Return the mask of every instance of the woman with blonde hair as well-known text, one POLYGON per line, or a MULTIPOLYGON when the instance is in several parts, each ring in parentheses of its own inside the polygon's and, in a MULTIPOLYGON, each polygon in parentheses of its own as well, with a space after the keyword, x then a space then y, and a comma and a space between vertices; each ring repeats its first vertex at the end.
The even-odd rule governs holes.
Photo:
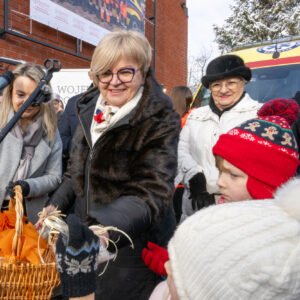
MULTIPOLYGON (((113 226, 127 233, 133 241, 133 250, 127 239, 115 232, 108 232, 110 239, 116 242, 118 249, 116 260, 110 262, 103 275, 98 277, 96 299, 118 300, 123 299, 147 299, 160 278, 145 266, 140 256, 148 240, 165 246, 175 230, 175 218, 172 206, 172 198, 177 161, 177 146, 180 128, 179 116, 173 109, 171 101, 153 77, 150 67, 152 50, 145 36, 140 33, 132 31, 116 31, 108 34, 101 40, 94 52, 91 63, 91 74, 95 87, 87 91, 77 102, 79 125, 73 139, 68 169, 58 190, 52 195, 49 210, 56 206, 64 212, 74 205, 75 213, 82 223, 89 225, 100 224, 106 226, 113 226)), ((68 291, 67 297, 85 296, 85 285, 82 281, 81 293, 72 289, 68 291)), ((115 252, 114 247, 109 247, 109 251, 115 252)), ((102 263, 100 269, 105 268, 102 263)))
MULTIPOLYGON (((0 204, 1 210, 7 209, 9 198, 14 195, 13 188, 17 184, 22 187, 23 195, 25 200, 24 205, 30 222, 36 222, 38 218, 37 213, 42 210, 48 198, 48 193, 52 192, 59 184, 61 180, 61 166, 62 144, 58 133, 56 116, 51 106, 47 103, 42 103, 29 106, 24 112, 16 124, 0 144, 0 204)), ((13 72, 14 76, 13 82, 3 90, 3 100, 0 105, 0 129, 3 129, 9 121, 36 88, 44 76, 44 72, 41 66, 28 63, 19 65, 13 72)))

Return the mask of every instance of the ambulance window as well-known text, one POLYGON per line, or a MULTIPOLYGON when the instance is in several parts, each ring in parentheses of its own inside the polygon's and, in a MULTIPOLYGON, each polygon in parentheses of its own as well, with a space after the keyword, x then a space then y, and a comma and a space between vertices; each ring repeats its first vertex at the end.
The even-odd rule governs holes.
POLYGON ((276 66, 270 67, 268 68, 252 69, 252 78, 250 82, 246 85, 246 89, 252 98, 257 100, 260 102, 265 102, 271 99, 278 98, 292 98, 300 88, 300 64, 292 64, 294 65, 276 66))

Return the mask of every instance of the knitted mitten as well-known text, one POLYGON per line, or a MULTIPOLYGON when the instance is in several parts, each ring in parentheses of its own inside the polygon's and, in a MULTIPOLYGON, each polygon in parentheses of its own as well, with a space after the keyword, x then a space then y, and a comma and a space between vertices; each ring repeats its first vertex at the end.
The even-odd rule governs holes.
POLYGON ((67 222, 69 229, 69 239, 61 234, 60 234, 56 244, 56 258, 57 268, 60 273, 62 288, 62 293, 64 297, 79 297, 88 295, 96 291, 96 282, 97 258, 99 251, 99 238, 86 226, 80 223, 75 215, 68 215, 67 222))

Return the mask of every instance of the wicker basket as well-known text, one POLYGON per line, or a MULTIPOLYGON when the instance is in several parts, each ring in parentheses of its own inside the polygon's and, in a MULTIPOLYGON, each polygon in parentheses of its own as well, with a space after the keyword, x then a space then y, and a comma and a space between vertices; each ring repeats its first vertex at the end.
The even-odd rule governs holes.
POLYGON ((18 261, 18 259, 21 247, 21 237, 23 225, 22 220, 23 216, 22 195, 22 191, 20 186, 15 186, 15 199, 10 199, 15 208, 16 212, 16 227, 15 225, 16 232, 13 241, 12 249, 13 257, 9 260, 0 257, 0 300, 30 300, 35 299, 37 300, 50 299, 54 288, 59 285, 59 275, 56 269, 55 256, 51 246, 48 247, 43 256, 45 262, 38 265, 34 265, 28 262, 18 261))

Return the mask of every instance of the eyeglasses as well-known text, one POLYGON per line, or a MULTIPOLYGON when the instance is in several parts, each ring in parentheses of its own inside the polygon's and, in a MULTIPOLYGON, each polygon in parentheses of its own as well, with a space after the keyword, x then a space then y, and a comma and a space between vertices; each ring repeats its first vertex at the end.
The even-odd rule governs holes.
POLYGON ((97 79, 102 83, 110 83, 112 80, 114 75, 116 75, 119 81, 123 83, 128 83, 132 81, 136 73, 139 69, 129 68, 121 68, 115 73, 114 73, 109 70, 104 73, 96 75, 97 79))
POLYGON ((224 84, 227 89, 231 90, 235 90, 240 82, 243 80, 239 79, 237 80, 231 80, 219 82, 212 83, 210 86, 211 91, 213 92, 217 92, 221 90, 224 84))

